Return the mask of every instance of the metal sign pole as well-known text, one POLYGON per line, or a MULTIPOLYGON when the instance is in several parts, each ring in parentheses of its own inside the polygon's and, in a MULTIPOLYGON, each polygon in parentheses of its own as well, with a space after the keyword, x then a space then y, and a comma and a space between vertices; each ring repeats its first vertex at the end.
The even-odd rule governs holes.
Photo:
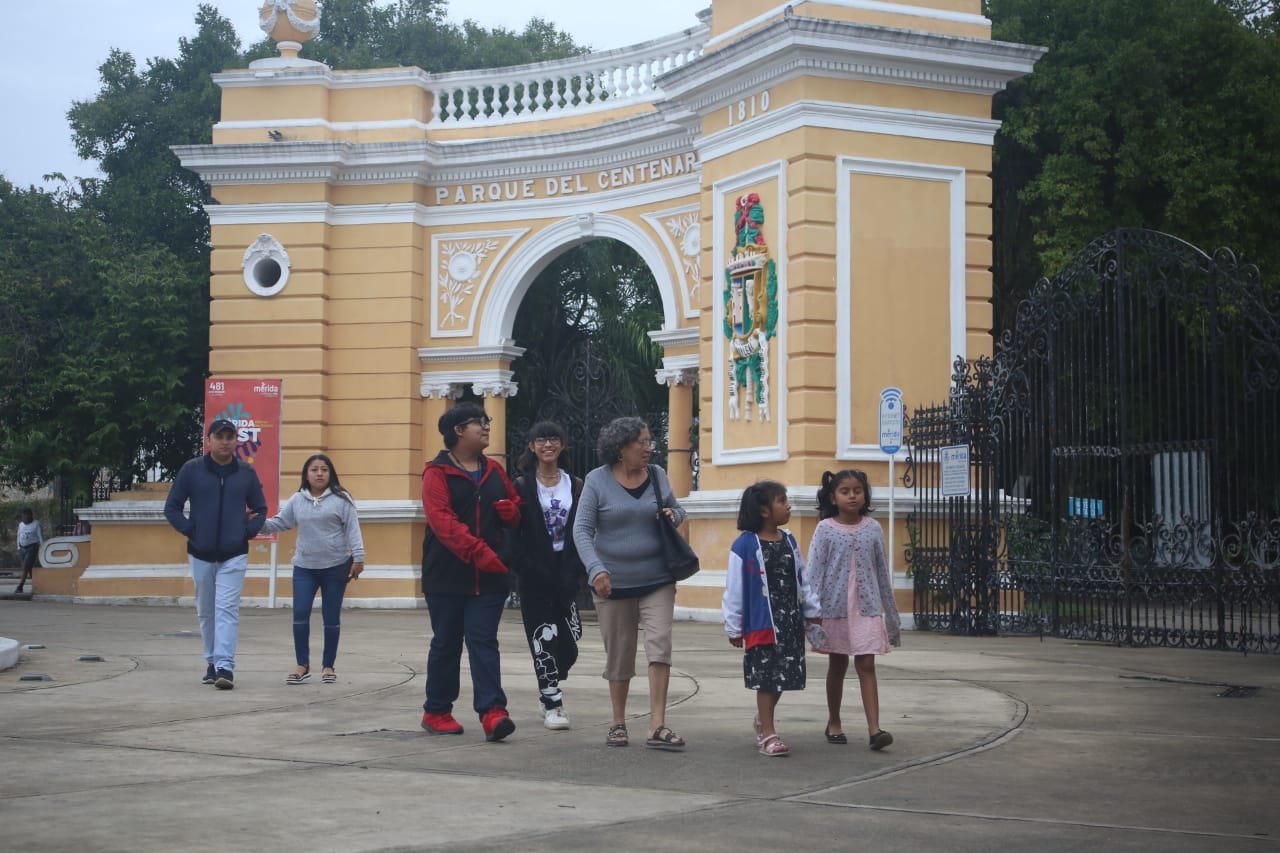
POLYGON ((269 601, 268 605, 270 609, 276 608, 276 601, 278 557, 278 541, 272 539, 270 546, 270 564, 269 587, 269 601))
POLYGON ((888 558, 890 562, 891 574, 894 570, 896 563, 895 538, 895 466, 894 455, 889 455, 889 484, 890 488, 889 509, 888 558))

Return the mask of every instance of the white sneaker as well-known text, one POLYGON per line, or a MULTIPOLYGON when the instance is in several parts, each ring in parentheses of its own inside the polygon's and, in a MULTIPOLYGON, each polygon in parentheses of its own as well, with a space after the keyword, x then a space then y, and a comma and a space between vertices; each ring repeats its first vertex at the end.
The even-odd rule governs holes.
POLYGON ((570 721, 562 706, 546 711, 544 719, 544 725, 547 729, 554 730, 566 730, 570 728, 570 721))

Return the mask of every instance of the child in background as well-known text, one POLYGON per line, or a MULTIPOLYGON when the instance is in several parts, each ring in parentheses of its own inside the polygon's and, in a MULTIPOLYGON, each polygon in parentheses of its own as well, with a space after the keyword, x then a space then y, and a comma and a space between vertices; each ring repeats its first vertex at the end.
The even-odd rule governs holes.
POLYGON ((736 526, 743 531, 731 547, 722 611, 730 644, 744 649, 744 678, 746 688, 757 692, 757 711, 754 721, 757 749, 763 756, 784 757, 791 751, 775 731, 775 710, 783 691, 803 690, 806 683, 804 621, 817 621, 818 601, 805 579, 804 562, 794 536, 782 527, 792 516, 785 486, 775 481, 760 481, 743 492, 736 526))
POLYGON ((21 517, 17 532, 17 543, 19 551, 22 571, 22 576, 15 590, 17 594, 23 593, 27 579, 33 575, 33 570, 38 558, 38 554, 44 542, 41 525, 35 518, 31 508, 22 508, 21 517))
POLYGON ((809 577, 821 603, 821 624, 827 636, 814 650, 830 655, 826 683, 829 718, 824 734, 829 744, 846 744, 840 713, 849 656, 853 656, 868 728, 870 749, 879 751, 894 742, 892 735, 880 728, 875 656, 888 653, 891 646, 900 646, 900 619, 895 603, 882 530, 878 522, 869 517, 871 493, 866 474, 860 471, 843 470, 836 473, 824 472, 817 498, 820 520, 809 548, 809 577))

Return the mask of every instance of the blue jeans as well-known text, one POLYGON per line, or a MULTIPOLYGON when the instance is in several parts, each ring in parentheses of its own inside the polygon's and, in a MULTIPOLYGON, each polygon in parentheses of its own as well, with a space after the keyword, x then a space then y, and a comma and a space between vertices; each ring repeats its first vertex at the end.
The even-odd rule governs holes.
POLYGON ((464 641, 468 653, 473 691, 473 708, 480 716, 493 707, 506 708, 507 700, 501 686, 499 648, 497 633, 507 595, 503 592, 478 596, 425 595, 433 632, 428 655, 424 711, 433 714, 450 713, 460 693, 460 663, 464 641))
POLYGON ((324 639, 322 667, 332 668, 335 664, 340 632, 340 612, 352 562, 348 560, 335 566, 324 569, 308 569, 294 566, 292 578, 293 598, 293 631, 296 661, 299 666, 310 666, 309 638, 310 620, 316 591, 320 591, 322 598, 322 615, 324 639))
POLYGON ((238 632, 239 610, 247 566, 247 553, 221 562, 208 562, 189 556, 196 592, 196 609, 202 637, 205 660, 216 668, 234 671, 238 632))

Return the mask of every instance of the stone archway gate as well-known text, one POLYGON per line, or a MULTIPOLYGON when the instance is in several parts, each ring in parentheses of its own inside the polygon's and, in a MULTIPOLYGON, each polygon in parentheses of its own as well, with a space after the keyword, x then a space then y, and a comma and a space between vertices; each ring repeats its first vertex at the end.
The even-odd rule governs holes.
MULTIPOLYGON (((421 466, 440 449, 437 418, 466 392, 484 397, 500 453, 521 345, 512 337, 516 315, 533 282, 558 254, 589 240, 612 238, 633 249, 652 272, 664 305, 661 326, 648 333, 664 352, 655 380, 668 388, 666 435, 682 439, 694 428, 695 392, 702 463, 693 493, 693 441, 667 460, 674 491, 691 511, 686 534, 710 563, 678 592, 678 606, 711 617, 718 609, 742 485, 769 476, 808 491, 832 460, 868 469, 881 487, 887 464, 876 442, 870 390, 905 386, 926 400, 945 393, 951 360, 989 350, 991 146, 999 124, 990 118, 990 98, 1033 68, 1043 49, 993 40, 980 0, 769 4, 714 0, 692 28, 652 42, 549 63, 455 74, 430 74, 415 68, 336 70, 305 60, 277 37, 283 55, 215 75, 223 106, 209 145, 176 147, 181 163, 204 179, 211 191, 210 373, 222 377, 273 377, 284 381, 283 472, 294 471, 316 449, 332 456, 366 519, 366 572, 348 602, 373 606, 418 606, 421 466), (905 322, 920 331, 918 348, 893 359, 876 358, 905 322)), ((85 601, 189 596, 189 570, 156 501, 98 503, 80 515, 94 524, 93 562, 69 593, 85 601)), ((267 549, 254 546, 246 588, 248 601, 263 600, 267 549)))

